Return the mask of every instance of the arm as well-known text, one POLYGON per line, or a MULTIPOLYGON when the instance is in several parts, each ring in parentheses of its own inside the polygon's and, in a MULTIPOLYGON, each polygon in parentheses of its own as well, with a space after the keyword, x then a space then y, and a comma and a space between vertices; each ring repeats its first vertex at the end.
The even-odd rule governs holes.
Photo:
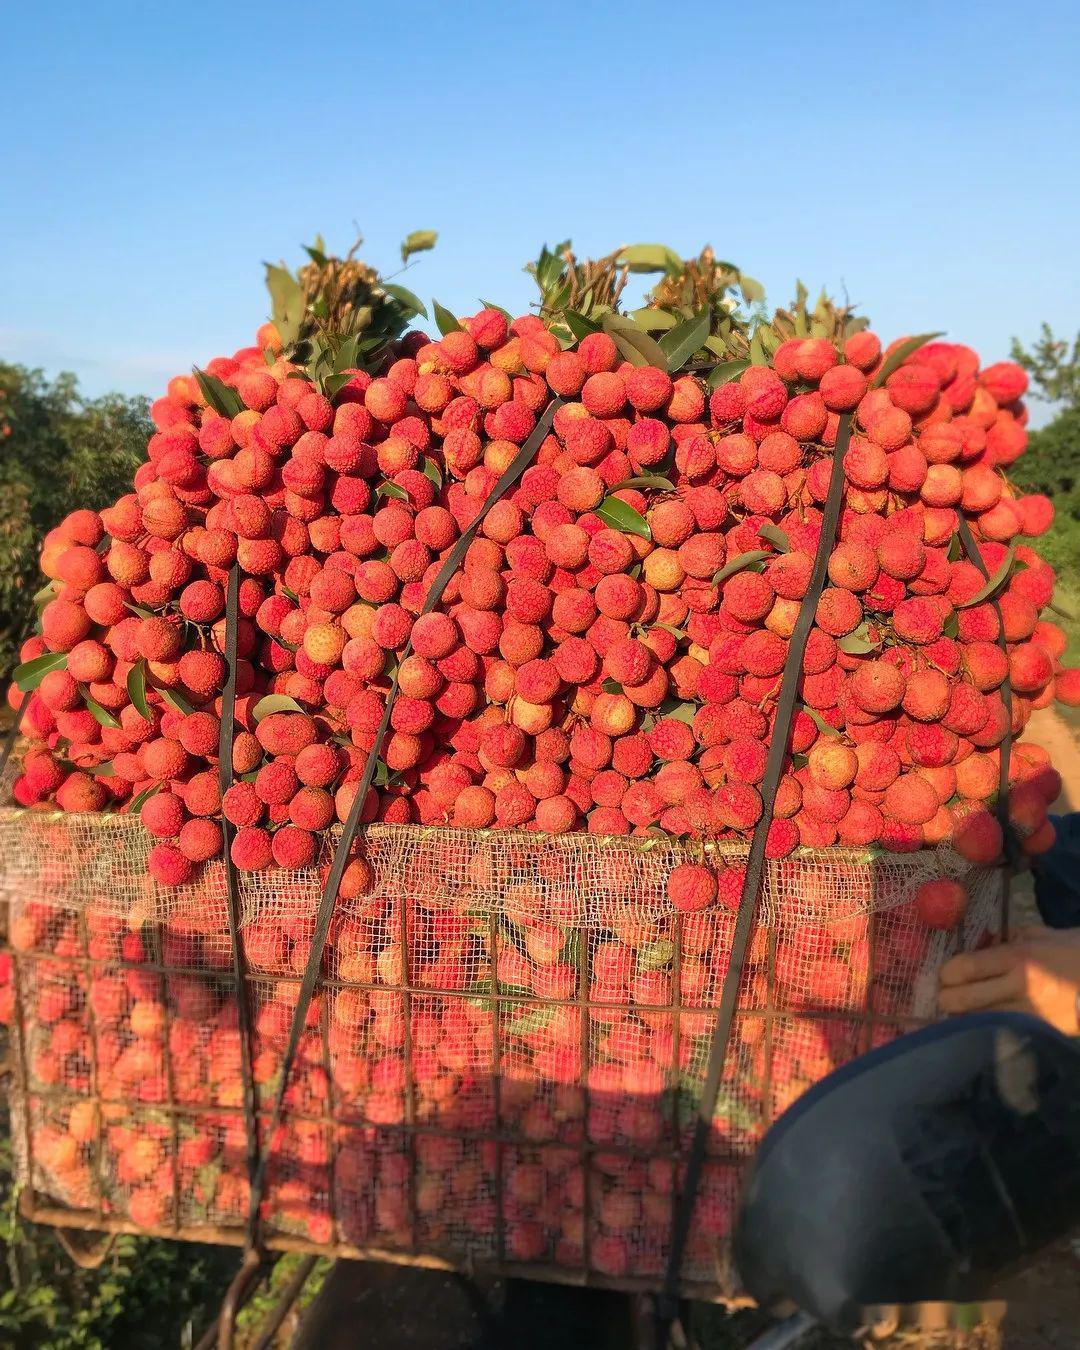
POLYGON ((1058 930, 1037 927, 1021 930, 1011 943, 955 956, 943 966, 940 976, 939 1006, 942 1012, 955 1013, 1000 1009, 1033 1013, 1068 1035, 1080 1035, 1080 1019, 1077 1000, 1080 995, 1080 930, 1058 930))

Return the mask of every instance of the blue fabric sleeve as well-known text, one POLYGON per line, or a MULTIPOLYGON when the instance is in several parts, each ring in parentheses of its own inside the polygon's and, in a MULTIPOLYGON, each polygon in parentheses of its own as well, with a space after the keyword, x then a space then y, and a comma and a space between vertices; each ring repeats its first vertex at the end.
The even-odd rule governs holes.
POLYGON ((1045 853, 1033 859, 1033 871, 1037 906, 1044 923, 1049 927, 1062 928, 1080 927, 1080 811, 1061 816, 1051 816, 1057 835, 1054 845, 1045 853))

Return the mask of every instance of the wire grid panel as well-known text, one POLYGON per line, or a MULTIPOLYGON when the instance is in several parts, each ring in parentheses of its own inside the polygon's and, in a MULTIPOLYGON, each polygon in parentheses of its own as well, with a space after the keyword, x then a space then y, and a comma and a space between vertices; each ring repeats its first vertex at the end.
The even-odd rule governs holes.
MULTIPOLYGON (((270 1169, 262 1214, 267 1233, 330 1252, 384 1251, 646 1288, 660 1281, 728 961, 735 916, 723 908, 679 914, 667 899, 667 874, 689 851, 673 842, 376 825, 363 838, 374 880, 368 894, 340 900, 278 1131, 266 1137, 299 982, 309 955, 320 872, 241 874, 242 929, 254 1026, 253 1075, 270 1169)), ((11 1098, 21 1175, 39 1197, 110 1224, 189 1236, 239 1233, 248 1207, 237 1003, 221 869, 191 887, 164 891, 145 876, 146 834, 135 819, 7 812, 0 817, 0 900, 8 906, 4 1009, 14 1022, 18 1082, 11 1098)), ((999 923, 1002 876, 940 852, 872 857, 835 849, 769 864, 683 1274, 695 1293, 734 1294, 727 1245, 741 1172, 771 1120, 833 1067, 932 1015, 937 968, 954 949, 979 945, 999 923), (961 932, 933 933, 918 921, 911 897, 925 879, 963 875, 973 898, 961 932)), ((740 867, 744 852, 716 849, 717 868, 740 867)))

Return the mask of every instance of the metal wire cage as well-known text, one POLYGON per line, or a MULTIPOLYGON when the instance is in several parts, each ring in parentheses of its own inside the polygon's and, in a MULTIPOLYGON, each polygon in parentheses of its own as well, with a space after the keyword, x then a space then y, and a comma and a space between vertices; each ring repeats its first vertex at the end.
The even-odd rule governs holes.
MULTIPOLYGON (((667 897, 668 873, 692 851, 676 841, 376 825, 362 834, 373 882, 365 895, 339 901, 278 1129, 265 1137, 322 885, 319 870, 240 874, 243 943, 253 1020, 252 1071, 269 1172, 260 1215, 267 1247, 508 1273, 620 1289, 656 1290, 662 1279, 736 920, 725 907, 680 914, 667 897)), ((135 817, 0 811, 0 904, 7 922, 1 1010, 13 1026, 12 1125, 27 1214, 55 1225, 242 1245, 249 1198, 238 1007, 222 864, 209 864, 197 885, 163 890, 145 874, 148 838, 135 817)), ((955 949, 975 947, 999 927, 1005 886, 1000 869, 973 869, 948 850, 878 855, 832 848, 768 864, 682 1273, 685 1295, 731 1301, 739 1296, 727 1244, 742 1170, 771 1120, 831 1068, 933 1016, 937 968, 955 949), (960 930, 934 933, 918 920, 911 898, 925 879, 962 876, 972 899, 960 930)), ((746 850, 717 845, 706 850, 718 869, 741 864, 746 850)))

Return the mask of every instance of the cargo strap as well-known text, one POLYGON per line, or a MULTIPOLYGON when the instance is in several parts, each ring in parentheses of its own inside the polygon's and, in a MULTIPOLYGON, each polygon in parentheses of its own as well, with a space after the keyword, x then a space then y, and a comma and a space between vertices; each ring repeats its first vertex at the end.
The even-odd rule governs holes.
POLYGON ((755 922, 764 873, 767 838, 773 820, 776 795, 783 772, 796 711, 806 645, 827 578, 828 561, 836 538, 844 489, 844 464, 851 433, 851 414, 843 414, 839 421, 818 545, 809 584, 791 635, 778 696, 766 767, 760 790, 763 808, 751 840, 728 965, 721 996, 685 1178, 677 1202, 662 1292, 657 1303, 657 1347, 667 1350, 670 1332, 679 1310, 679 1282, 722 1077, 727 1057, 741 980, 755 922))

